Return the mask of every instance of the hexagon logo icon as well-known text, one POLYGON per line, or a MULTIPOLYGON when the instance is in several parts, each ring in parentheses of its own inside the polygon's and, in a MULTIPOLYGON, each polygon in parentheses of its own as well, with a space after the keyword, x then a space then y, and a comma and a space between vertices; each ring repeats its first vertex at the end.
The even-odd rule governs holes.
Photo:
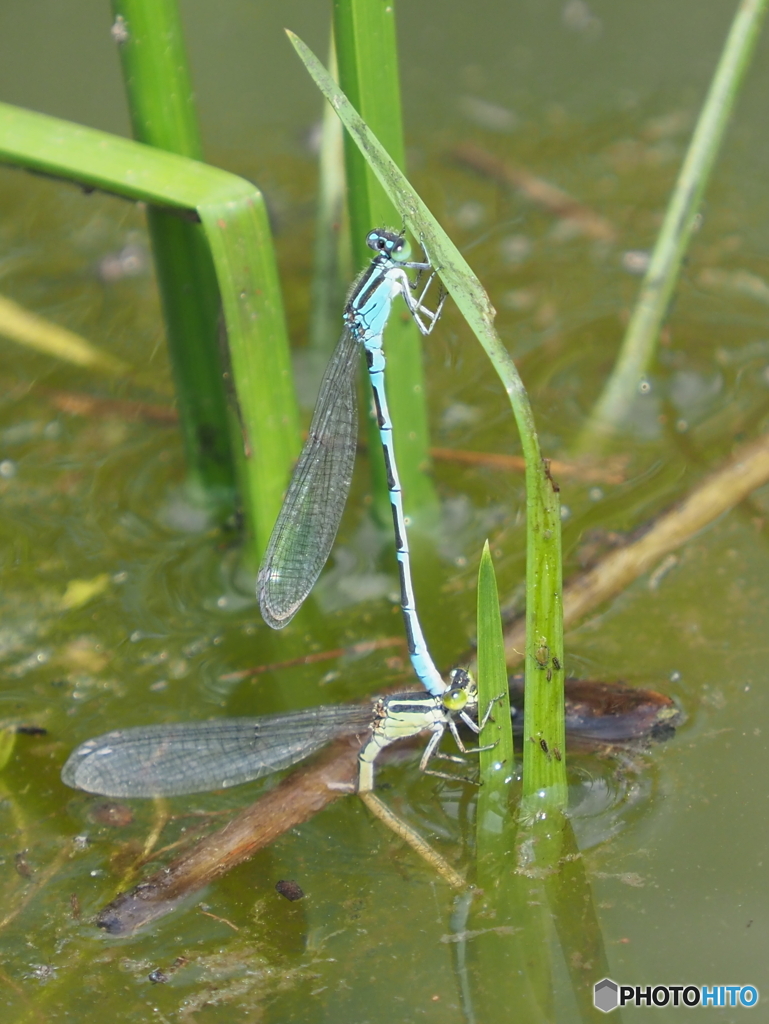
POLYGON ((607 1013, 618 1007, 618 992, 619 986, 610 979, 605 978, 594 985, 594 1003, 595 1007, 603 1012, 607 1013))

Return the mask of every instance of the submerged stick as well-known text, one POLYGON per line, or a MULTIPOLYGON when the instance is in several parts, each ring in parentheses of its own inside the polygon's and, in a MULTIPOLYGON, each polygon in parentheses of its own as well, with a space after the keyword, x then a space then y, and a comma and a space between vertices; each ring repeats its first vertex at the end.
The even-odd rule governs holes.
POLYGON ((204 838, 189 851, 129 891, 119 895, 98 913, 96 924, 112 934, 127 934, 172 911, 188 896, 244 861, 287 831, 307 820, 340 797, 351 791, 356 779, 359 744, 348 739, 338 741, 329 747, 316 763, 299 769, 283 780, 272 790, 247 807, 221 829, 204 838))
POLYGON ((0 335, 22 345, 86 369, 117 375, 125 375, 131 371, 131 366, 109 353, 102 350, 71 331, 24 308, 8 297, 0 296, 0 335))
MULTIPOLYGON (((132 889, 117 896, 97 915, 96 924, 113 934, 128 934, 177 909, 187 898, 340 797, 351 793, 358 775, 358 743, 346 737, 328 748, 314 763, 295 770, 272 789, 243 810, 224 827, 198 841, 194 847, 132 889)), ((571 749, 604 749, 628 742, 663 739, 672 734, 682 717, 671 700, 656 692, 627 687, 621 684, 566 680, 567 746, 571 749)), ((420 854, 454 888, 467 890, 468 884, 415 830, 394 815, 376 796, 367 795, 367 807, 420 854)), ((521 675, 508 680, 515 709, 514 726, 522 721, 523 681, 521 675)), ((389 748, 377 759, 380 763, 396 750, 389 748)))
MULTIPOLYGON (((629 459, 624 455, 615 455, 593 464, 588 460, 578 460, 564 461, 553 459, 548 460, 551 474, 559 480, 564 477, 574 478, 580 481, 611 484, 623 483, 627 479, 624 471, 629 459)), ((473 451, 436 447, 430 447, 429 454, 433 460, 459 463, 474 466, 514 472, 525 470, 525 459, 521 456, 499 453, 473 451)))
POLYGON ((458 161, 485 176, 515 189, 529 200, 559 219, 571 223, 583 234, 596 240, 610 243, 616 241, 616 230, 608 220, 558 187, 519 165, 500 159, 487 150, 471 142, 465 142, 454 147, 452 154, 458 161))
MULTIPOLYGON (((769 480, 769 435, 765 435, 740 451, 723 467, 711 474, 682 501, 658 518, 639 539, 609 554, 591 569, 574 577, 564 588, 563 601, 564 628, 572 626, 602 603, 620 592, 638 577, 651 570, 665 555, 679 547, 725 512, 736 506, 749 494, 769 480)), ((521 662, 525 635, 525 623, 520 619, 505 631, 505 649, 508 667, 521 662)))
MULTIPOLYGON (((226 825, 197 843, 192 849, 129 891, 120 894, 98 913, 95 924, 113 934, 129 934, 176 909, 182 901, 273 842, 281 835, 312 817, 340 797, 353 793, 357 781, 359 744, 349 738, 335 742, 315 764, 298 769, 246 808, 226 825)), ((393 813, 371 792, 360 795, 369 810, 409 845, 454 888, 464 890, 468 885, 459 873, 412 828, 393 813)))

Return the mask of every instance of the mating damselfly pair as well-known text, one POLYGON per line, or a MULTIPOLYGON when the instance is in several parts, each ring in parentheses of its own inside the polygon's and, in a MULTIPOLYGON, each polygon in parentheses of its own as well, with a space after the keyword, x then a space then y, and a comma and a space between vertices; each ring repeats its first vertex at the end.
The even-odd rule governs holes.
POLYGON ((81 744, 70 757, 61 773, 65 784, 91 792, 116 797, 175 795, 227 787, 250 781, 292 765, 339 736, 361 735, 358 791, 373 790, 373 766, 378 752, 395 741, 427 730, 432 734, 419 766, 425 771, 448 727, 462 752, 466 752, 454 721, 457 716, 477 734, 482 727, 471 716, 477 709, 476 683, 462 670, 455 670, 445 683, 431 659, 416 611, 405 522, 384 381, 383 333, 395 298, 401 294, 422 335, 432 333, 446 297, 442 291, 435 311, 427 308, 425 298, 436 273, 428 259, 411 262, 404 234, 380 228, 368 234, 366 243, 377 254, 358 279, 344 308, 344 329, 324 375, 307 441, 299 458, 258 575, 257 589, 263 617, 274 628, 282 628, 292 619, 311 590, 330 553, 349 492, 357 440, 356 366, 360 347, 365 351, 385 460, 400 577, 401 603, 412 665, 426 691, 381 697, 366 706, 340 705, 267 716, 148 726, 114 731, 81 744), (417 297, 412 296, 425 272, 428 278, 417 297), (416 281, 410 280, 406 270, 417 270, 416 281))

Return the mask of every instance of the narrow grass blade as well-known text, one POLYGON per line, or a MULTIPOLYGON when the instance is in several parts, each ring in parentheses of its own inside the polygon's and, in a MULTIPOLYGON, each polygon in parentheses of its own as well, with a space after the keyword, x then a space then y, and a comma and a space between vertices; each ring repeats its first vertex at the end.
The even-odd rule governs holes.
POLYGON ((0 103, 0 162, 38 171, 157 206, 202 224, 214 267, 222 301, 236 393, 241 416, 232 418, 232 433, 238 453, 239 485, 245 506, 247 529, 254 547, 253 562, 265 548, 282 499, 291 464, 299 448, 299 435, 283 309, 270 231, 263 199, 253 184, 219 169, 127 139, 0 103))
MULTIPOLYGON (((235 503, 235 463, 231 446, 230 425, 218 341, 220 302, 214 268, 201 225, 185 221, 153 206, 148 208, 147 216, 158 283, 162 301, 178 406, 193 499, 219 508, 221 517, 232 513, 235 503)), ((114 24, 135 140, 200 161, 203 157, 176 0, 113 0, 114 24)))
MULTIPOLYGON (((377 0, 334 0, 334 28, 341 89, 348 96, 401 170, 405 167, 405 160, 394 6, 377 0)), ((429 432, 420 337, 410 318, 392 316, 385 333, 388 403, 393 421, 397 460, 407 511, 415 526, 431 526, 439 505, 432 481, 424 470, 429 464, 429 432)), ((400 227, 400 213, 349 135, 345 136, 345 158, 353 256, 356 267, 363 267, 372 256, 364 241, 371 228, 383 226, 400 227)), ((377 458, 372 463, 377 518, 389 525, 391 517, 384 467, 377 458)), ((372 452, 378 448, 378 431, 373 418, 369 420, 369 441, 372 452)))
POLYGON ((495 744, 492 750, 482 750, 480 754, 481 780, 478 803, 477 821, 479 857, 487 853, 486 846, 500 842, 504 827, 511 821, 510 802, 511 780, 514 773, 514 754, 502 626, 495 574, 488 541, 485 542, 478 572, 477 626, 477 676, 479 695, 479 722, 493 701, 492 713, 479 738, 479 745, 495 744))
MULTIPOLYGON (((548 907, 552 914, 563 960, 569 973, 573 994, 583 1022, 597 1022, 606 1018, 596 1009, 593 1000, 595 982, 603 978, 611 977, 610 969, 600 922, 584 860, 579 849, 571 822, 566 815, 559 822, 562 838, 559 870, 547 872, 545 879, 548 907)), ((616 1022, 619 1016, 615 1014, 612 1019, 616 1022)))
MULTIPOLYGON (((308 328, 308 351, 326 366, 340 333, 341 314, 352 275, 350 256, 349 224, 346 214, 346 178, 344 160, 343 128, 329 104, 324 101, 319 156, 319 176, 310 313, 308 328)), ((335 44, 332 30, 329 45, 329 67, 334 78, 338 78, 335 44)))
POLYGON ((752 57, 769 0, 744 0, 739 5, 677 181, 613 370, 577 444, 578 451, 592 451, 621 427, 653 364, 660 329, 665 318, 684 258, 696 226, 700 205, 736 101, 752 57))
POLYGON ((123 69, 134 136, 141 141, 193 159, 203 160, 203 152, 194 104, 191 80, 176 0, 111 0, 114 18, 113 31, 123 69))

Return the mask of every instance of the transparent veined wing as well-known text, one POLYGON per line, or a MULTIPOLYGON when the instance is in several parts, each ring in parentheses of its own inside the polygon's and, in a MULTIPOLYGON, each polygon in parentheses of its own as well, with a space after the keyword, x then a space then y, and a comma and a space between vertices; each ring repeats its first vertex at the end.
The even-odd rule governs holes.
POLYGON ((206 721, 154 725, 116 730, 86 741, 71 754, 62 771, 62 779, 68 786, 101 795, 120 798, 180 795, 229 787, 250 781, 290 766, 313 753, 335 738, 355 734, 366 735, 373 718, 372 706, 340 705, 318 707, 294 712, 250 718, 225 718, 206 721))
POLYGON ((309 594, 329 556, 349 493, 357 443, 357 415, 356 374, 359 344, 349 331, 345 328, 324 374, 308 437, 296 466, 258 574, 257 592, 262 614, 266 622, 276 630, 289 623, 309 594))

